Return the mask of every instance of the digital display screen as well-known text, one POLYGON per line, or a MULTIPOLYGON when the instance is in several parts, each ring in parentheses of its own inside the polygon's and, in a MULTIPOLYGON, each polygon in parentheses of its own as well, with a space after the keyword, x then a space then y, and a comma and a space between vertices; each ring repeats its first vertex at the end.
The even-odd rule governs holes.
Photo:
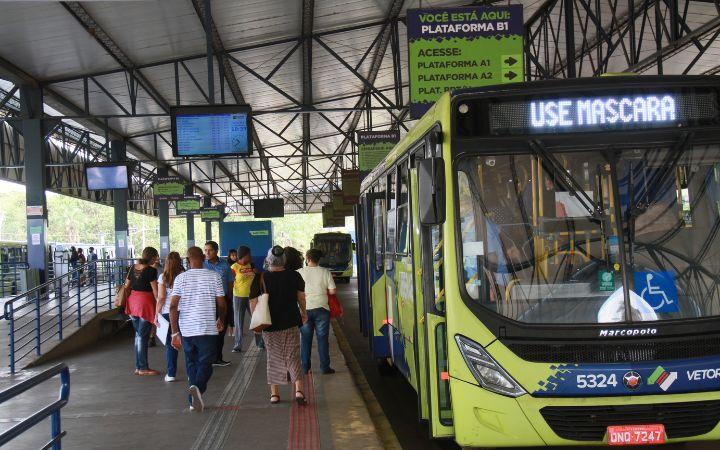
POLYGON ((129 178, 128 165, 110 165, 86 166, 86 170, 87 190, 94 190, 129 189, 129 178))
POLYGON ((505 99, 474 99, 466 102, 460 101, 457 106, 458 133, 468 135, 488 134, 496 136, 531 134, 549 134, 582 132, 634 130, 683 127, 716 124, 718 120, 718 101, 716 91, 711 89, 685 89, 676 91, 656 92, 636 90, 611 94, 585 95, 524 96, 505 99))
POLYGON ((284 217, 284 199, 257 199, 253 201, 254 218, 261 218, 284 217))
POLYGON ((172 117, 172 124, 174 144, 173 151, 175 156, 184 157, 236 155, 249 155, 251 151, 250 128, 250 112, 249 107, 241 106, 220 106, 216 107, 187 107, 176 110, 172 117))

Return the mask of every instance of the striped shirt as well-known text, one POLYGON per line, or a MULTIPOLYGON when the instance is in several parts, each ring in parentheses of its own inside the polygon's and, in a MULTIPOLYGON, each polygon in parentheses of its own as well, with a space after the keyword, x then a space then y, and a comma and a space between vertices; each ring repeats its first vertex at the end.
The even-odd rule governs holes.
POLYGON ((218 335, 216 324, 216 297, 224 297, 224 289, 222 280, 216 272, 206 269, 191 269, 178 275, 175 280, 171 296, 180 296, 179 306, 181 310, 179 320, 179 326, 181 334, 186 337, 208 335, 218 335))

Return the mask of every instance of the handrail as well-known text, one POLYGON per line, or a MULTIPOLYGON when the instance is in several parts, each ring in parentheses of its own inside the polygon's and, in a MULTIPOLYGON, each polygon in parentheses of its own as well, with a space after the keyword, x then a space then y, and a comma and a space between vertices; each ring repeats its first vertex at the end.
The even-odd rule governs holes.
POLYGON ((76 268, 66 273, 59 277, 56 277, 41 284, 36 287, 16 296, 5 302, 3 319, 9 320, 9 314, 15 301, 22 299, 24 297, 28 297, 38 292, 43 292, 50 286, 58 283, 65 279, 72 280, 81 274, 84 270, 88 270, 91 268, 97 269, 98 264, 107 263, 114 263, 133 262, 137 259, 129 258, 122 259, 106 259, 87 262, 83 265, 76 268))
POLYGON ((0 392, 0 404, 1 404, 60 374, 61 385, 58 399, 51 404, 47 405, 0 435, 0 448, 48 417, 51 417, 51 433, 52 438, 43 448, 61 449, 61 440, 67 433, 61 430, 61 419, 60 410, 68 403, 70 391, 70 373, 66 364, 60 363, 30 378, 8 388, 0 392))
POLYGON ((51 340, 59 342, 74 328, 80 328, 84 322, 99 312, 113 309, 115 292, 118 285, 124 283, 127 267, 135 260, 128 258, 90 261, 7 301, 0 317, 8 321, 9 346, 9 370, 14 373, 19 362, 26 358, 39 357, 47 347, 52 345, 51 340))

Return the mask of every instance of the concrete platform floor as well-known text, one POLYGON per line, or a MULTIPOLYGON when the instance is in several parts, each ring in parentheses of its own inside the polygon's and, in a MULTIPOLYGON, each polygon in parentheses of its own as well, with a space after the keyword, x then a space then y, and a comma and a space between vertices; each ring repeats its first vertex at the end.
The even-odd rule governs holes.
MULTIPOLYGON (((163 376, 141 377, 133 375, 132 329, 127 329, 114 339, 100 343, 96 347, 65 360, 71 371, 71 388, 70 403, 62 410, 62 427, 68 434, 63 440, 63 447, 71 449, 219 449, 223 448, 292 449, 339 449, 382 448, 366 406, 353 382, 332 330, 330 340, 331 362, 337 373, 332 375, 315 374, 307 377, 305 391, 310 405, 301 408, 291 401, 293 394, 290 385, 281 388, 282 402, 277 405, 270 405, 264 351, 256 349, 247 330, 242 353, 231 353, 231 337, 226 337, 224 358, 232 362, 230 367, 216 367, 204 398, 207 409, 202 413, 190 412, 187 405, 187 381, 163 382, 163 376)), ((5 404, 0 409, 0 430, 6 430, 58 396, 59 380, 53 379, 5 404)), ((11 449, 37 449, 49 440, 50 424, 47 420, 6 446, 11 449)), ((151 367, 165 372, 164 346, 159 345, 150 349, 149 359, 151 367)), ((0 390, 46 368, 49 364, 16 375, 0 377, 0 390)), ((184 376, 184 366, 182 353, 179 358, 179 381, 184 376)), ((319 367, 315 349, 313 365, 319 367)))

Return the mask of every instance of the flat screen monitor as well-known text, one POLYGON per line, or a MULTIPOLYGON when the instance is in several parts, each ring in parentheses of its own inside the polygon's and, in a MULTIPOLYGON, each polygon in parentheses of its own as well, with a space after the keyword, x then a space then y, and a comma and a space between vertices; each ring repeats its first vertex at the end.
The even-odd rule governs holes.
POLYGON ((283 199, 257 199, 253 201, 254 213, 254 218, 261 218, 284 217, 284 203, 283 199))
POLYGON ((88 190, 101 190, 124 189, 128 189, 130 185, 130 172, 128 164, 108 163, 99 163, 95 164, 85 164, 85 172, 88 190))
POLYGON ((251 154, 252 147, 251 134, 251 108, 247 105, 221 105, 217 106, 199 106, 179 107, 172 110, 171 122, 173 137, 173 156, 180 157, 221 156, 246 156, 251 154))

